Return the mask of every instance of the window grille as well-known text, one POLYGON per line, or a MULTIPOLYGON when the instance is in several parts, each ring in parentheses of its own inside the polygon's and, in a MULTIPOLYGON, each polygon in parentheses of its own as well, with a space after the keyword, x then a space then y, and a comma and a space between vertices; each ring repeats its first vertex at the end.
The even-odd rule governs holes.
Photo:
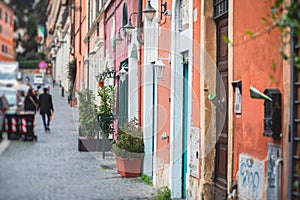
POLYGON ((228 13, 228 0, 214 0, 214 19, 218 18, 228 13))

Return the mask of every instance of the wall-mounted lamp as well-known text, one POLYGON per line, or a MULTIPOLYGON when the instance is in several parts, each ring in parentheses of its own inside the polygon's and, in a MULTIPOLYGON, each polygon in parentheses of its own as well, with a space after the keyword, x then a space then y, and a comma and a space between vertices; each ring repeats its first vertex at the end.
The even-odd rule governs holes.
POLYGON ((160 21, 162 18, 163 13, 165 15, 167 15, 168 14, 167 9, 167 2, 163 3, 161 5, 161 10, 160 21))
POLYGON ((124 40, 121 36, 120 31, 123 27, 120 27, 117 35, 115 39, 116 42, 120 42, 124 40))
POLYGON ((90 56, 88 57, 91 57, 96 54, 96 50, 91 50, 93 51, 90 51, 88 55, 90 56))
POLYGON ((107 69, 106 77, 109 78, 115 78, 116 74, 116 70, 114 69, 110 69, 112 70, 107 69))
POLYGON ((62 44, 66 43, 68 42, 62 39, 59 39, 59 43, 62 44))
POLYGON ((97 76, 96 74, 95 77, 98 83, 98 87, 100 87, 104 86, 104 82, 106 78, 115 78, 116 76, 116 70, 114 69, 110 69, 106 68, 106 70, 101 73, 100 72, 97 76))
POLYGON ((128 23, 123 27, 126 31, 129 30, 135 29, 135 26, 132 25, 131 18, 133 14, 139 14, 136 12, 132 12, 129 17, 128 23))
POLYGON ((221 100, 219 99, 218 99, 216 94, 210 94, 209 93, 208 98, 213 104, 216 108, 218 110, 222 112, 226 111, 225 110, 225 101, 224 96, 221 100))
POLYGON ((127 69, 129 68, 125 69, 127 67, 123 67, 119 72, 120 80, 122 83, 125 81, 127 74, 127 69))
POLYGON ((160 80, 163 76, 166 65, 162 62, 162 59, 159 59, 159 60, 151 62, 152 66, 153 65, 155 72, 157 80, 160 80))
POLYGON ((153 7, 152 8, 151 2, 152 1, 148 0, 147 6, 146 7, 143 11, 143 12, 148 20, 152 21, 153 17, 154 19, 154 15, 156 11, 153 7))
POLYGON ((88 64, 90 60, 89 56, 88 58, 84 59, 84 63, 87 64, 88 64))
POLYGON ((95 75, 95 77, 98 83, 99 82, 103 80, 103 78, 102 73, 97 74, 99 75, 95 75))

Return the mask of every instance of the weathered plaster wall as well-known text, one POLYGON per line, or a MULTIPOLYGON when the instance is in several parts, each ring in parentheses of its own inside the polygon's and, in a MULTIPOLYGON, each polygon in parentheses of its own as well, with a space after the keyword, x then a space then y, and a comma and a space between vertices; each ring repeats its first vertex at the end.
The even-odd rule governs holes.
MULTIPOLYGON (((249 86, 253 86, 263 92, 267 88, 278 88, 283 94, 283 76, 282 59, 278 52, 280 48, 279 32, 272 30, 269 35, 266 31, 266 26, 262 23, 261 18, 266 17, 271 5, 269 2, 263 2, 256 0, 251 2, 243 1, 234 1, 234 21, 233 25, 234 33, 233 37, 234 49, 234 80, 242 80, 242 115, 234 115, 234 171, 233 175, 236 175, 237 170, 240 170, 240 162, 239 158, 241 154, 248 154, 252 159, 256 159, 262 162, 267 161, 268 143, 272 143, 281 144, 282 140, 278 141, 263 136, 263 108, 264 101, 250 98, 249 86), (248 30, 258 35, 254 39, 246 34, 248 30), (271 68, 273 62, 276 67, 271 68)), ((264 187, 262 191, 263 194, 262 198, 265 198, 265 186, 259 185, 264 187)), ((265 176, 263 179, 265 185, 265 176)), ((243 184, 239 182, 238 184, 243 184)))
POLYGON ((203 1, 201 8, 202 17, 201 24, 201 40, 200 44, 202 49, 204 49, 204 52, 201 58, 200 68, 201 70, 201 76, 203 73, 203 80, 201 80, 201 98, 200 102, 201 112, 201 139, 200 137, 201 145, 201 179, 200 183, 201 187, 201 196, 206 199, 214 199, 214 191, 213 193, 214 185, 213 179, 214 173, 215 145, 216 141, 215 134, 216 127, 215 122, 215 110, 211 103, 208 99, 208 94, 215 93, 215 82, 216 66, 215 62, 216 58, 216 28, 215 23, 213 19, 213 5, 212 1, 203 1))

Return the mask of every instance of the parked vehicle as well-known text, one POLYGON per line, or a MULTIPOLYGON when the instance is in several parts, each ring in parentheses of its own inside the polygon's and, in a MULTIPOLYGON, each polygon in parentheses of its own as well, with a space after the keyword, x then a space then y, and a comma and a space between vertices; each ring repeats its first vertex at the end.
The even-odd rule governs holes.
POLYGON ((17 75, 19 71, 19 63, 17 62, 11 62, 1 61, 0 64, 0 85, 4 86, 9 87, 17 85, 17 75))
POLYGON ((43 74, 34 74, 33 83, 35 85, 43 85, 44 83, 44 78, 43 74))
POLYGON ((21 100, 20 94, 16 88, 2 87, 0 87, 0 96, 4 96, 3 95, 6 97, 9 107, 8 111, 11 112, 16 112, 21 110, 22 108, 23 102, 21 100))

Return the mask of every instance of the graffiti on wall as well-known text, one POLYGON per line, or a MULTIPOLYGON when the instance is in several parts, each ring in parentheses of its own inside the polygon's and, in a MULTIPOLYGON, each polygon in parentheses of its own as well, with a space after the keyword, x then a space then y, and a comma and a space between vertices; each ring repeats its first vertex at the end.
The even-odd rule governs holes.
POLYGON ((238 182, 238 186, 239 196, 243 197, 245 199, 250 199, 261 200, 262 198, 263 181, 264 173, 264 162, 261 161, 253 158, 248 155, 242 154, 240 154, 239 159, 239 165, 238 182))
POLYGON ((275 163, 277 159, 281 158, 281 151, 280 146, 275 144, 269 143, 268 146, 268 152, 267 171, 267 199, 275 199, 276 191, 275 179, 277 174, 276 175, 275 167, 275 163))

